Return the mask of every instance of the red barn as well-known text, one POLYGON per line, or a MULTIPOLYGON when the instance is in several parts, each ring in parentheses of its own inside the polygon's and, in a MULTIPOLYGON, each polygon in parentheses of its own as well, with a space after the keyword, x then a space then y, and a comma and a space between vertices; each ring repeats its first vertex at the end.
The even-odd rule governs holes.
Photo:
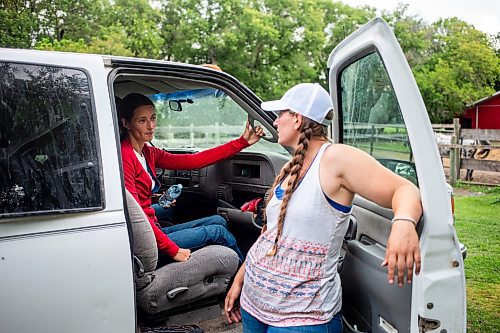
POLYGON ((460 118, 461 128, 484 129, 500 129, 500 91, 498 91, 490 96, 477 101, 467 107, 465 114, 460 118))

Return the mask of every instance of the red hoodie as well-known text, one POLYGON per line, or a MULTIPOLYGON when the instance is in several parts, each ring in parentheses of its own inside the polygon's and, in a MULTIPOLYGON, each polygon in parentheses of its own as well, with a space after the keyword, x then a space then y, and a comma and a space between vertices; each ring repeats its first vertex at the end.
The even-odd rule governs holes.
MULTIPOLYGON (((142 208, 151 224, 156 240, 158 248, 173 257, 178 253, 179 247, 164 234, 157 223, 154 208, 151 207, 152 185, 152 181, 140 163, 136 156, 129 140, 126 138, 121 141, 121 149, 125 186, 142 208)), ((201 168, 218 162, 229 157, 233 156, 243 149, 249 146, 248 142, 242 137, 227 143, 204 151, 193 154, 172 154, 158 148, 145 144, 142 150, 148 165, 156 178, 156 168, 175 170, 181 170, 201 168)))

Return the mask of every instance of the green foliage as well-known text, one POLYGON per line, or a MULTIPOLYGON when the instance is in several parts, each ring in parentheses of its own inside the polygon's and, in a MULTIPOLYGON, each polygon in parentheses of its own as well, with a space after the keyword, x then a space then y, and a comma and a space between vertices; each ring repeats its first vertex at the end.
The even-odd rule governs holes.
POLYGON ((472 26, 456 18, 436 21, 432 26, 433 30, 432 44, 429 50, 429 57, 426 62, 414 68, 414 73, 428 110, 432 122, 449 122, 452 118, 460 115, 464 110, 466 105, 495 92, 495 85, 500 79, 500 59, 493 48, 487 35, 477 30, 472 26))
MULTIPOLYGON (((368 6, 354 8, 343 3, 324 0, 229 0, 208 1, 188 0, 0 0, 0 47, 11 47, 98 53, 180 61, 196 64, 215 63, 242 81, 264 99, 279 97, 287 88, 299 82, 318 82, 327 86, 326 62, 329 53, 344 38, 376 15, 376 9, 368 6)), ((433 122, 446 122, 459 115, 467 105, 500 89, 500 34, 488 36, 456 18, 440 20, 429 25, 420 18, 408 14, 408 5, 399 4, 393 11, 385 11, 381 14, 393 29, 411 67, 433 122)))
POLYGON ((126 33, 119 25, 113 25, 108 28, 103 28, 101 32, 101 38, 93 37, 88 47, 88 53, 105 54, 115 55, 122 56, 134 56, 133 50, 132 50, 126 46, 128 45, 124 42, 127 38, 126 33))
POLYGON ((160 27, 161 18, 159 10, 152 8, 148 0, 115 0, 109 12, 105 19, 106 26, 114 27, 117 30, 121 30, 122 37, 121 41, 122 45, 132 52, 132 56, 158 59, 162 58, 162 47, 164 42, 161 36, 161 25, 160 27))
POLYGON ((33 2, 37 9, 37 16, 39 21, 40 31, 39 38, 47 37, 54 40, 59 40, 66 39, 77 40, 81 38, 88 41, 101 26, 104 13, 102 5, 107 4, 99 0, 80 0, 76 1, 70 0, 41 0, 33 2))
POLYGON ((36 13, 33 9, 23 6, 21 1, 12 1, 0 0, 0 47, 21 48, 30 48, 32 45, 32 41, 38 29, 38 25, 36 13))
POLYGON ((327 24, 325 28, 325 32, 327 36, 327 43, 325 46, 325 51, 327 54, 339 43, 350 34, 376 16, 376 8, 367 6, 353 8, 341 2, 322 1, 322 4, 326 12, 327 24))
POLYGON ((51 41, 49 38, 44 38, 38 42, 35 46, 36 49, 43 50, 56 51, 79 52, 84 53, 87 49, 87 45, 83 39, 79 39, 78 41, 73 41, 68 39, 56 40, 51 41))
POLYGON ((382 16, 393 29, 399 43, 405 54, 407 60, 412 68, 426 62, 428 51, 431 45, 432 37, 432 29, 423 22, 423 20, 415 16, 407 14, 408 8, 408 4, 404 5, 400 3, 394 11, 384 11, 382 16))
POLYGON ((26 48, 32 47, 38 42, 43 39, 55 40, 60 41, 64 39, 76 41, 82 39, 88 42, 95 33, 100 30, 105 13, 105 9, 108 4, 107 0, 80 0, 76 1, 70 0, 0 0, 0 25, 2 33, 0 40, 0 46, 26 48))
POLYGON ((456 215, 456 222, 455 226, 460 240, 468 247, 468 256, 464 263, 467 282, 468 332, 474 333, 485 332, 498 332, 500 328, 500 318, 498 314, 498 308, 500 304, 500 276, 497 271, 500 266, 500 225, 498 217, 500 213, 500 187, 492 188, 464 186, 460 186, 460 190, 454 190, 457 194, 455 199, 456 215))
POLYGON ((164 2, 163 36, 165 40, 165 55, 167 59, 193 63, 218 63, 226 71, 237 77, 264 98, 276 97, 293 84, 302 81, 317 81, 324 72, 326 55, 322 53, 326 40, 323 30, 326 25, 325 13, 321 7, 321 2, 284 0, 276 1, 235 1, 231 0, 202 3, 193 0, 189 1, 174 0, 164 2))
POLYGON ((121 41, 126 40, 125 32, 118 27, 112 26, 104 31, 101 38, 93 37, 91 39, 88 43, 81 38, 76 41, 67 39, 57 40, 51 40, 48 38, 43 38, 35 45, 35 49, 41 50, 73 52, 97 54, 105 54, 121 56, 133 56, 132 51, 127 48, 121 41))

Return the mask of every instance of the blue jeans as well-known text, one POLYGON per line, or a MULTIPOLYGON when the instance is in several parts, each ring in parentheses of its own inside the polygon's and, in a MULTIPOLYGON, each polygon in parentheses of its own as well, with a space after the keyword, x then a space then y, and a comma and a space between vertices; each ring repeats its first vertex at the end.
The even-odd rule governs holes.
POLYGON ((243 329, 243 333, 342 333, 342 323, 341 314, 337 313, 330 322, 324 324, 299 326, 279 327, 268 325, 260 321, 244 310, 245 309, 240 308, 242 317, 243 329))
POLYGON ((193 251, 209 245, 222 245, 232 249, 236 252, 241 262, 243 262, 244 258, 237 245, 236 240, 227 228, 227 223, 225 219, 218 215, 211 216, 171 226, 165 227, 161 229, 169 238, 181 248, 189 249, 193 251))
POLYGON ((172 207, 166 208, 164 208, 158 204, 153 204, 152 207, 155 211, 155 215, 159 221, 172 222, 173 220, 173 211, 172 207))

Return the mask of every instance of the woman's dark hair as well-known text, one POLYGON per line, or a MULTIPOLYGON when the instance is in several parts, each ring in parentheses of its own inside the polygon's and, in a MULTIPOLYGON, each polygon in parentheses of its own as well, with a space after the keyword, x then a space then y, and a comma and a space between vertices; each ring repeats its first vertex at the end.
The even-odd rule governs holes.
POLYGON ((124 97, 117 106, 119 116, 120 136, 121 140, 127 136, 128 131, 123 125, 121 121, 122 118, 125 118, 128 122, 132 119, 134 115, 134 111, 139 107, 144 106, 154 106, 153 102, 146 96, 139 93, 132 93, 124 97))

